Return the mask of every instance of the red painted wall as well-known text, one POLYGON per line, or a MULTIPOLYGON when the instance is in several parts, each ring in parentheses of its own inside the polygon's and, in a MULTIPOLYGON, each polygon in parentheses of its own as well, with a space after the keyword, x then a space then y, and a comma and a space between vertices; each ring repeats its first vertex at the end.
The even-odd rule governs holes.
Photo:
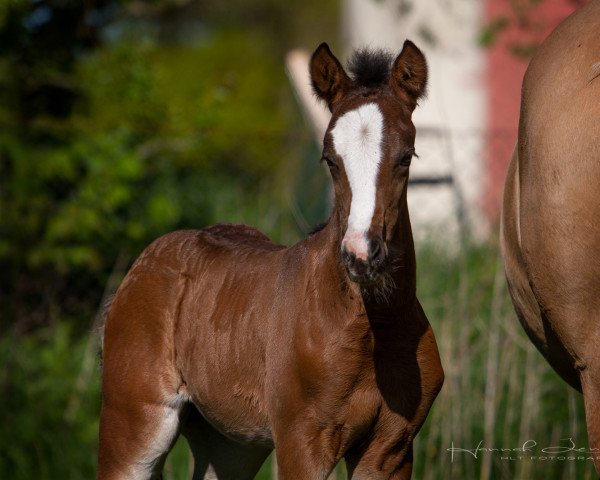
POLYGON ((487 109, 487 138, 485 151, 486 173, 483 203, 485 212, 492 221, 497 220, 499 216, 505 173, 516 142, 519 115, 521 82, 530 58, 522 56, 531 45, 539 44, 559 23, 587 0, 541 0, 537 5, 531 0, 520 0, 516 3, 526 8, 524 17, 519 18, 511 6, 511 0, 487 0, 485 16, 485 20, 488 25, 500 18, 508 19, 508 26, 495 36, 496 40, 488 50, 486 59, 487 109))

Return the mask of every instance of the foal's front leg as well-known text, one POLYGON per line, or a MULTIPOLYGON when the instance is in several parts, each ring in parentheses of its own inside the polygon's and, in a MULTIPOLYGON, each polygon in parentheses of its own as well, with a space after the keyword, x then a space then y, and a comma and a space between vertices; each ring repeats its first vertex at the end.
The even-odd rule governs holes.
POLYGON ((387 442, 374 440, 367 445, 363 450, 348 452, 345 457, 349 479, 356 480, 407 480, 411 479, 413 464, 413 440, 404 441, 400 440, 396 445, 392 445, 387 442))
POLYGON ((287 427, 280 427, 276 433, 275 446, 279 480, 324 480, 328 478, 339 460, 339 434, 335 433, 334 429, 310 424, 302 424, 292 423, 287 427))

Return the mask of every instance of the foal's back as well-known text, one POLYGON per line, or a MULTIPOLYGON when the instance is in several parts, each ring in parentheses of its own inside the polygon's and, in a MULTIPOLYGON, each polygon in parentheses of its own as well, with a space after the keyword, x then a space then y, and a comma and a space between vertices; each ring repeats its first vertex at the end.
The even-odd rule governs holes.
POLYGON ((179 273, 179 291, 173 301, 178 321, 173 327, 175 350, 174 364, 186 382, 188 393, 208 421, 230 436, 244 442, 271 444, 271 434, 268 422, 266 401, 264 393, 266 372, 265 353, 270 332, 276 285, 285 274, 284 261, 287 249, 272 243, 268 237, 253 228, 241 225, 216 225, 193 234, 188 247, 185 240, 183 249, 190 249, 179 273), (238 419, 233 426, 228 419, 238 419))

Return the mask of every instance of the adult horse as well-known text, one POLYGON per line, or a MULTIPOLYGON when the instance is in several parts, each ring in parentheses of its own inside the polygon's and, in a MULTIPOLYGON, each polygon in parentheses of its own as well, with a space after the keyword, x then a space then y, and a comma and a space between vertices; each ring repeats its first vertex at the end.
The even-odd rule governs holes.
POLYGON ((410 116, 425 89, 427 73, 425 57, 409 40, 395 60, 382 52, 359 52, 353 59, 349 76, 324 43, 311 58, 310 69, 314 90, 333 113, 324 141, 323 160, 329 165, 336 201, 327 225, 289 249, 272 243, 264 234, 244 225, 216 225, 203 230, 174 232, 157 240, 142 253, 122 283, 111 306, 104 329, 102 390, 98 475, 101 480, 159 478, 166 455, 180 432, 187 438, 195 460, 194 479, 252 479, 271 450, 275 447, 280 479, 325 479, 340 459, 345 458, 352 479, 409 479, 412 471, 412 444, 444 380, 434 335, 415 294, 415 257, 406 199, 409 165, 414 153, 415 130, 410 116))
POLYGON ((600 475, 600 348, 600 0, 589 3, 562 23, 538 49, 527 70, 523 83, 518 143, 507 174, 502 218, 501 241, 510 292, 517 314, 529 337, 554 369, 573 387, 583 393, 590 448, 594 448, 596 469, 600 475))

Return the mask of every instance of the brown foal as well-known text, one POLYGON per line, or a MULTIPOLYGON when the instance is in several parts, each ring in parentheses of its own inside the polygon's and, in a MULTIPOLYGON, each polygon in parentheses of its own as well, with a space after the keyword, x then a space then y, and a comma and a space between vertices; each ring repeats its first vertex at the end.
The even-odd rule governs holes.
POLYGON ((325 43, 318 47, 311 60, 310 69, 314 90, 328 105, 333 115, 324 140, 323 160, 329 165, 336 200, 327 225, 290 248, 274 244, 259 231, 243 225, 215 225, 202 230, 180 231, 163 236, 148 247, 136 261, 120 287, 109 310, 104 331, 98 479, 159 479, 165 458, 180 432, 187 438, 195 460, 194 479, 252 479, 274 447, 280 480, 325 479, 341 459, 345 459, 351 479, 407 479, 411 477, 414 439, 442 385, 443 373, 433 332, 417 298, 415 256, 406 198, 410 162, 414 152, 415 128, 410 117, 427 84, 427 68, 424 56, 409 40, 395 60, 383 52, 359 51, 354 55, 348 75, 325 43))
POLYGON ((554 369, 573 387, 583 393, 591 456, 595 459, 596 471, 600 475, 600 50, 600 0, 593 0, 563 22, 539 47, 527 70, 523 83, 518 143, 507 174, 502 218, 501 239, 506 273, 513 302, 519 318, 529 337, 554 369))

